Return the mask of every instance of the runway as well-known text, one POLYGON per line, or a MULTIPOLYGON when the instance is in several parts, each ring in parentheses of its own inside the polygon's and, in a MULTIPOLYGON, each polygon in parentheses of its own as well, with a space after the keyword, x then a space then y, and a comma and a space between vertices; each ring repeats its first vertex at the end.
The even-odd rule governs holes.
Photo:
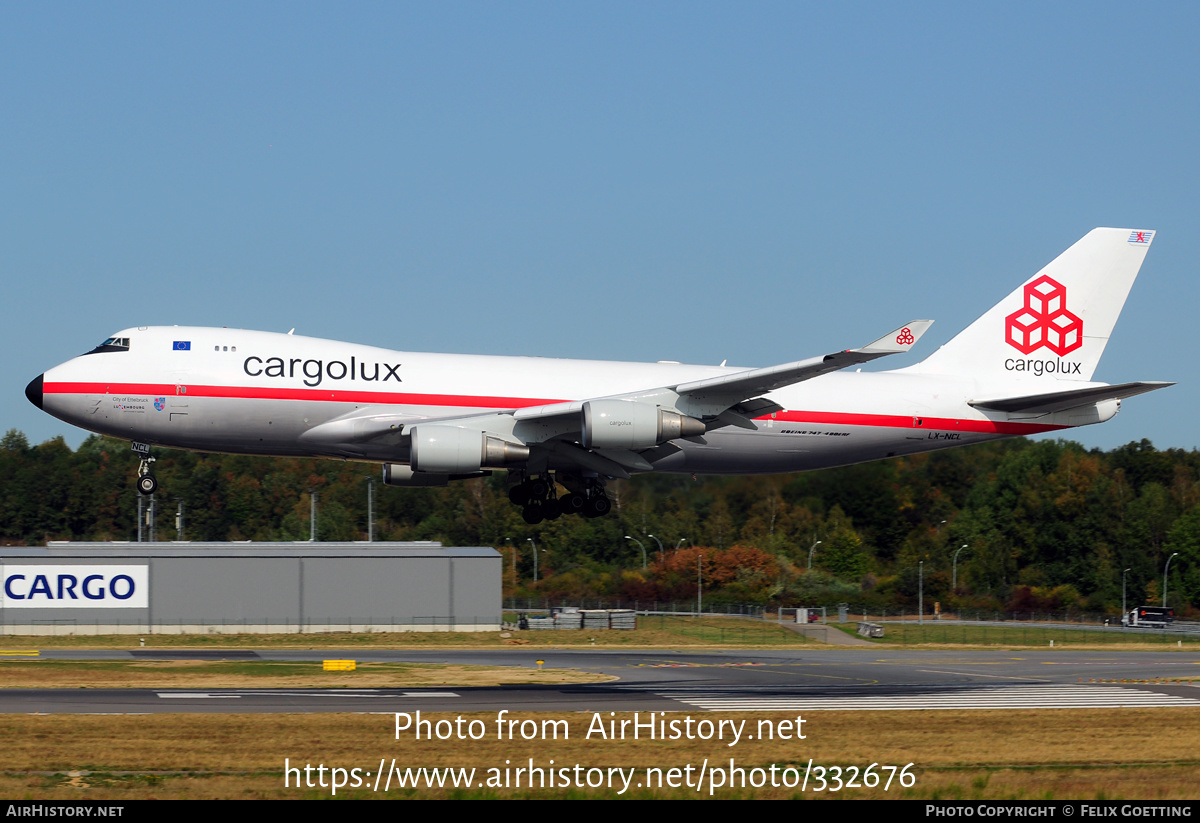
POLYGON ((0 713, 88 713, 397 712, 426 711, 479 712, 514 711, 759 711, 1002 709, 1188 706, 1200 708, 1200 687, 1182 679, 1200 676, 1200 655, 1190 652, 884 650, 866 649, 627 651, 560 649, 475 651, 461 650, 350 650, 210 651, 182 650, 86 651, 46 650, 38 656, 49 659, 216 659, 314 661, 333 658, 372 661, 438 663, 528 668, 543 660, 545 666, 598 672, 620 678, 614 682, 583 685, 408 689, 46 689, 0 690, 0 713))

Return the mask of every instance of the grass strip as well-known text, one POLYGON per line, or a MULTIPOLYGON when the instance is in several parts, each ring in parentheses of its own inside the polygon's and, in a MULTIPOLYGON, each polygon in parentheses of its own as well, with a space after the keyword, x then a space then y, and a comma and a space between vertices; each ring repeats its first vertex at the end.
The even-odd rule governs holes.
POLYGON ((360 662, 354 671, 323 671, 321 662, 174 660, 54 660, 0 659, 0 688, 147 688, 164 689, 187 688, 384 688, 438 686, 495 686, 503 684, 551 684, 601 682, 614 679, 607 675, 574 669, 538 669, 532 662, 526 667, 495 667, 449 664, 360 662))
MULTIPOLYGON (((548 765, 591 768, 664 769, 735 762, 747 770, 789 765, 803 770, 809 761, 826 767, 913 763, 914 787, 833 787, 829 778, 824 791, 772 786, 717 788, 712 796, 723 798, 836 798, 1173 800, 1196 798, 1200 764, 1194 742, 1200 738, 1200 711, 1185 709, 898 712, 818 712, 805 718, 804 739, 743 739, 731 748, 726 741, 586 739, 594 718, 590 713, 513 713, 505 719, 567 721, 568 740, 497 740, 495 714, 422 714, 431 721, 480 720, 488 732, 482 740, 416 740, 406 732, 396 739, 394 715, 258 715, 0 716, 0 732, 7 741, 0 790, 8 799, 77 799, 316 798, 333 796, 330 788, 284 788, 284 757, 293 767, 306 765, 377 770, 381 758, 402 768, 476 768, 477 782, 484 782, 486 770, 548 765)), ((461 788, 341 789, 338 798, 616 797, 614 788, 484 787, 461 788)), ((662 717, 746 721, 748 731, 795 719, 795 713, 699 713, 670 713, 662 717)), ((708 797, 706 789, 632 786, 622 797, 708 797)), ((631 719, 633 714, 601 712, 602 721, 631 719)))

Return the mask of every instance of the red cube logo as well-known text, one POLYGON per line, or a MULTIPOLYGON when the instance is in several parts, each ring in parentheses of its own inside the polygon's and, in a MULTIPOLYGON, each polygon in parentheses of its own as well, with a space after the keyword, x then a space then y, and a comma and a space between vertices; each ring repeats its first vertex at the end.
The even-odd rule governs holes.
POLYGON ((1045 345, 1061 357, 1082 345, 1082 319, 1064 308, 1047 318, 1045 326, 1046 331, 1045 345))
POLYGON ((1027 285, 1024 290, 1024 307, 1006 317, 1005 338, 1008 343, 1024 354, 1031 354, 1043 345, 1059 356, 1063 356, 1080 347, 1083 341, 1083 328, 1082 319, 1066 309, 1066 288, 1048 276, 1042 276, 1027 285))
POLYGON ((1065 309, 1065 287, 1048 277, 1044 276, 1027 285, 1025 292, 1025 307, 1036 314, 1048 317, 1061 310, 1065 309))
POLYGON ((1006 330, 1006 341, 1024 354, 1029 354, 1044 344, 1044 330, 1042 317, 1031 312, 1027 309, 1023 309, 1007 317, 1006 330))

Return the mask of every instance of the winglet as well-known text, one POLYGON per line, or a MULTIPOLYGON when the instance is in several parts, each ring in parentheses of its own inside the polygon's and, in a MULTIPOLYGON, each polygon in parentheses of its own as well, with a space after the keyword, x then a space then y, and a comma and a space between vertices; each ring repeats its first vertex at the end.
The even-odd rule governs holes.
POLYGON ((867 354, 895 354, 909 351, 930 327, 934 321, 930 320, 914 320, 908 324, 891 332, 866 346, 852 351, 867 354))

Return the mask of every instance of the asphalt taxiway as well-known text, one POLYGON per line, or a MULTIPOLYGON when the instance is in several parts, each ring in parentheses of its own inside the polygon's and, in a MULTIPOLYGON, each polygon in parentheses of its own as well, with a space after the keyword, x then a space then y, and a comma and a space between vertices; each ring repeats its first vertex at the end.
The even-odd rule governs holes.
POLYGON ((38 655, 45 659, 220 659, 295 661, 350 658, 362 662, 407 662, 531 668, 541 659, 545 667, 575 669, 610 675, 618 679, 597 684, 375 689, 0 689, 0 713, 310 712, 511 711, 849 710, 971 708, 1028 708, 1200 706, 1200 687, 1186 678, 1200 677, 1200 655, 1190 651, 990 651, 858 649, 715 650, 617 650, 571 649, 440 650, 332 649, 316 650, 211 651, 207 650, 44 650, 38 655))

